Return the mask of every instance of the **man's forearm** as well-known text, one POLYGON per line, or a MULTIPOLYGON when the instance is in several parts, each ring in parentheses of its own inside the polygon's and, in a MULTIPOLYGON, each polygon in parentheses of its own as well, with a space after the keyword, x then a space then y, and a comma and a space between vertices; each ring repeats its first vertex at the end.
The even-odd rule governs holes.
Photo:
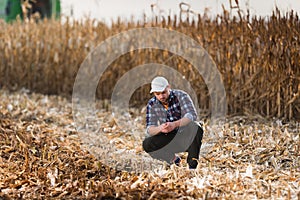
POLYGON ((189 118, 185 117, 184 117, 179 120, 175 121, 176 127, 179 127, 188 125, 191 121, 189 118))
POLYGON ((148 134, 152 136, 156 135, 161 132, 161 126, 150 126, 148 129, 148 134))

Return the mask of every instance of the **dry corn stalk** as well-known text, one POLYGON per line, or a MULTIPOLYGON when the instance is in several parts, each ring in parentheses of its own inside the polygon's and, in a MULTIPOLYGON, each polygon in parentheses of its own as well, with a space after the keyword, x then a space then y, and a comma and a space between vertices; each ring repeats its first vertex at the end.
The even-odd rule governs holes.
MULTIPOLYGON (((24 24, 17 22, 10 24, 4 24, 0 32, 0 49, 2 53, 0 57, 0 85, 12 89, 25 87, 33 91, 49 94, 71 95, 76 73, 87 54, 108 37, 131 28, 155 26, 179 31, 191 37, 200 43, 213 58, 222 75, 226 91, 228 104, 228 113, 233 114, 245 114, 268 117, 276 117, 286 119, 298 119, 300 115, 299 98, 300 73, 299 68, 299 24, 298 15, 292 12, 288 13, 284 17, 276 12, 266 21, 255 17, 250 21, 246 19, 230 19, 224 14, 213 20, 208 19, 201 15, 197 15, 197 21, 193 20, 191 24, 175 19, 167 18, 162 22, 140 23, 130 22, 126 23, 119 20, 108 27, 101 22, 88 19, 80 22, 66 19, 66 22, 49 20, 37 24, 32 22, 24 24)), ((108 69, 102 77, 99 84, 105 84, 109 88, 114 88, 114 83, 123 75, 135 66, 151 62, 162 63, 172 66, 181 73, 190 81, 199 97, 199 104, 204 116, 208 116, 211 109, 209 93, 204 82, 190 64, 177 55, 172 55, 164 50, 143 50, 133 51, 120 57, 108 69)), ((145 86, 135 93, 132 100, 135 105, 142 105, 149 97, 149 86, 145 86)), ((112 91, 98 87, 98 99, 106 99, 110 97, 112 91)), ((24 1, 25 6, 29 1, 24 1)))

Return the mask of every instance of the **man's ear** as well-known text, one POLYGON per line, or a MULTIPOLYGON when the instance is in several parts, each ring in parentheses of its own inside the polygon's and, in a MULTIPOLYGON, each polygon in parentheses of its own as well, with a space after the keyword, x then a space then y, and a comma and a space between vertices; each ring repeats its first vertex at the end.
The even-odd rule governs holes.
POLYGON ((169 89, 171 89, 171 87, 169 83, 167 87, 169 89))

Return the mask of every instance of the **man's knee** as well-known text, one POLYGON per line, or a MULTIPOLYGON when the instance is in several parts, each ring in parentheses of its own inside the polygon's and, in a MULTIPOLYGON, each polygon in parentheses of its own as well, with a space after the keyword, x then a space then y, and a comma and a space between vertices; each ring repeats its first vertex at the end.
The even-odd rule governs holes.
POLYGON ((148 153, 149 152, 151 151, 151 147, 149 138, 146 138, 143 142, 142 146, 143 146, 144 151, 148 153))
POLYGON ((201 125, 196 122, 193 121, 189 123, 188 126, 189 128, 195 131, 197 131, 198 134, 203 134, 203 129, 201 125))

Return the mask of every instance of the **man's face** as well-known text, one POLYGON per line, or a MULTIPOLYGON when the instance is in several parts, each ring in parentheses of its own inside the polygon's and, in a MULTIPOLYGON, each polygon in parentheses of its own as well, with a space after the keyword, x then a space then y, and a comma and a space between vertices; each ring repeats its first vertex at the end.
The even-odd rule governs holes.
POLYGON ((161 92, 154 92, 155 97, 161 102, 165 104, 168 103, 168 99, 170 94, 170 88, 168 85, 165 90, 161 92))

